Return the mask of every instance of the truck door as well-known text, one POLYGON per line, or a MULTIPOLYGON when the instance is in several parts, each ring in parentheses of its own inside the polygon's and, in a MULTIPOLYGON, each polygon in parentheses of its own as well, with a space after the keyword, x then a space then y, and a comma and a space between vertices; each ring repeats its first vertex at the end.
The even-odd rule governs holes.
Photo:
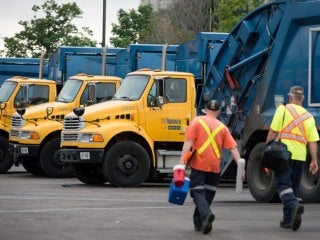
POLYGON ((155 141, 163 141, 180 142, 184 140, 185 131, 189 121, 188 118, 189 111, 187 101, 187 80, 183 78, 175 78, 169 77, 154 83, 149 93, 147 103, 148 107, 146 109, 146 130, 153 139, 155 141), (159 105, 159 98, 161 103, 159 105))

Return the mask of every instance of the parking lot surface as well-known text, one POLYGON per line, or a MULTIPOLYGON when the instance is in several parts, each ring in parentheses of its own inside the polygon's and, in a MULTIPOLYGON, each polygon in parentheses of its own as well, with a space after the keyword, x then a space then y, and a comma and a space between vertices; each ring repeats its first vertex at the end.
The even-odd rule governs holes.
POLYGON ((305 204, 305 211, 301 228, 296 232, 278 227, 281 216, 281 203, 257 203, 251 196, 246 187, 241 194, 236 194, 233 184, 221 184, 211 208, 216 216, 211 234, 205 235, 193 230, 192 216, 194 207, 192 200, 189 195, 183 206, 175 205, 168 203, 169 183, 148 183, 136 188, 116 188, 108 184, 101 186, 91 186, 83 184, 74 178, 60 179, 52 179, 44 177, 35 177, 20 168, 15 168, 7 174, 0 174, 0 240, 42 240, 53 239, 69 240, 131 239, 168 239, 172 240, 181 239, 185 240, 194 239, 261 240, 282 239, 303 239, 314 240, 319 239, 320 231, 320 211, 319 204, 305 204))

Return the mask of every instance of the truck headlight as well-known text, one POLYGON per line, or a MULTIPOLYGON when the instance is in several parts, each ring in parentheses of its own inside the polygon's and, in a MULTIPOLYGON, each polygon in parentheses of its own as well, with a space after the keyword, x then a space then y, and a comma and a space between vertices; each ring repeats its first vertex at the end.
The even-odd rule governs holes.
POLYGON ((20 136, 21 139, 39 139, 40 137, 38 133, 37 132, 29 131, 21 131, 20 136))
POLYGON ((91 133, 83 133, 85 134, 81 134, 80 141, 83 142, 103 142, 104 140, 103 136, 101 134, 91 133))

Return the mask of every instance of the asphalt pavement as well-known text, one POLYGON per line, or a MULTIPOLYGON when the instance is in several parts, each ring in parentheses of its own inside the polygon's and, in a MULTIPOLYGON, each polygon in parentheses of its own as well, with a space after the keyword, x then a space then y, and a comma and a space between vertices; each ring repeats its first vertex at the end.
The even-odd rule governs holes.
POLYGON ((315 240, 320 238, 320 211, 319 204, 305 204, 305 211, 301 228, 295 232, 288 229, 280 229, 279 224, 282 209, 280 203, 257 203, 251 196, 246 186, 241 194, 236 194, 233 184, 221 184, 211 208, 216 216, 211 234, 205 235, 193 230, 192 217, 194 206, 189 194, 183 206, 168 203, 168 194, 169 186, 168 182, 160 183, 148 183, 136 188, 116 188, 108 184, 101 186, 91 186, 83 184, 75 178, 61 179, 54 179, 43 177, 37 177, 25 172, 23 168, 14 167, 6 174, 0 174, 0 240, 74 240, 126 239, 133 240, 137 239, 174 240, 178 239, 185 240, 198 239, 245 240, 302 239, 315 240))

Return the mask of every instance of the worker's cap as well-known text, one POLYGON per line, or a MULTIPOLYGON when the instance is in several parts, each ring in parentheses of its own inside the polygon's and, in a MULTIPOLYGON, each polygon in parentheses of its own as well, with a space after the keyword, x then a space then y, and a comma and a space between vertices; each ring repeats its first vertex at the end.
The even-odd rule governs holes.
POLYGON ((206 105, 206 109, 213 111, 217 111, 220 110, 220 105, 218 101, 216 100, 210 100, 206 105))
POLYGON ((304 95, 304 89, 302 87, 298 86, 294 86, 290 88, 289 94, 292 95, 304 95))

